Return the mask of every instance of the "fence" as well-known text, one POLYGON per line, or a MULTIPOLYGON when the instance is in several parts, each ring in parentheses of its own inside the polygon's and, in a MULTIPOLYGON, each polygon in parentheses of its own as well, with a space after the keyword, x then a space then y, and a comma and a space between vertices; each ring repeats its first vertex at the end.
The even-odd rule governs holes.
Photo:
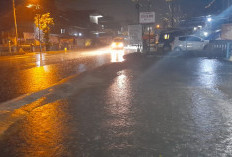
POLYGON ((218 57, 226 58, 230 58, 231 54, 232 46, 232 40, 211 40, 207 46, 206 45, 207 56, 218 57))
MULTIPOLYGON (((11 47, 4 45, 2 46, 0 46, 0 55, 12 55, 18 53, 23 53, 32 52, 39 51, 40 49, 40 47, 39 46, 25 45, 19 45, 18 47, 18 51, 16 50, 16 46, 9 46, 11 47)), ((43 45, 43 49, 45 50, 45 48, 43 45)))

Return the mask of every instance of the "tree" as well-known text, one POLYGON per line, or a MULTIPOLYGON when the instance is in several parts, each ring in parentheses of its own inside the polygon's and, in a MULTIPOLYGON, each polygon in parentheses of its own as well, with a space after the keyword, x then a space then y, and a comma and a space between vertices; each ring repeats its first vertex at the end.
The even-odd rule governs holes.
POLYGON ((163 14, 161 19, 163 23, 164 26, 169 27, 173 27, 178 24, 179 24, 180 21, 186 17, 186 14, 184 13, 182 8, 181 5, 182 0, 165 0, 167 3, 168 9, 169 11, 167 13, 163 14))
POLYGON ((36 26, 37 27, 44 33, 44 37, 45 41, 46 49, 49 49, 50 45, 49 40, 49 36, 51 28, 51 26, 55 25, 54 24, 54 22, 53 18, 50 17, 50 13, 45 13, 47 14, 38 15, 35 17, 35 21, 34 22, 36 26))

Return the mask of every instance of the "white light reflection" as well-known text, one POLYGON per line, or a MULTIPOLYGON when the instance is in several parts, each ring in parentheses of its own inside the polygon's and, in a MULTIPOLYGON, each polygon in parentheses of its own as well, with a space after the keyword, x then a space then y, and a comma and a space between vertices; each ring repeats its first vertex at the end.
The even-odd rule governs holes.
POLYGON ((201 130, 205 130, 211 128, 212 122, 211 124, 212 117, 215 116, 211 113, 213 113, 212 104, 210 103, 211 97, 210 99, 211 94, 210 93, 215 90, 217 73, 216 75, 216 73, 217 67, 219 63, 215 60, 204 59, 199 62, 198 72, 197 70, 200 86, 205 90, 192 90, 192 99, 194 106, 192 110, 192 115, 195 119, 196 123, 201 130))
POLYGON ((108 97, 108 101, 109 103, 107 107, 106 106, 107 111, 112 118, 106 123, 109 124, 109 125, 115 127, 115 126, 122 127, 128 127, 132 125, 133 125, 133 120, 131 114, 132 112, 131 107, 132 109, 132 104, 131 99, 132 101, 131 88, 130 81, 128 77, 128 73, 126 71, 122 71, 118 73, 119 75, 114 81, 112 85, 110 87, 107 93, 108 97))
POLYGON ((225 94, 225 93, 217 89, 218 85, 217 83, 219 82, 218 78, 220 75, 219 71, 222 62, 215 60, 204 59, 199 62, 199 81, 201 85, 201 88, 191 89, 191 95, 193 106, 191 106, 191 115, 195 125, 194 131, 192 134, 196 133, 195 137, 199 138, 197 139, 199 146, 205 146, 204 150, 205 149, 209 149, 209 145, 213 149, 211 156, 227 156, 232 153, 232 113, 231 101, 225 94), (217 139, 217 142, 214 140, 217 139))
POLYGON ((39 54, 36 54, 36 66, 38 67, 43 66, 43 62, 45 59, 45 57, 43 53, 39 54))
POLYGON ((212 60, 204 59, 200 62, 199 67, 199 73, 200 77, 199 79, 200 83, 204 86, 211 87, 215 87, 216 85, 217 74, 216 76, 217 65, 219 64, 216 60, 212 60))
POLYGON ((125 53, 124 50, 112 50, 111 53, 111 62, 123 62, 124 60, 123 55, 124 57, 125 53))
MULTIPOLYGON (((81 53, 83 56, 95 56, 109 54, 109 49, 107 48, 105 49, 103 49, 91 51, 81 53)), ((80 53, 78 54, 80 55, 80 53)))
POLYGON ((82 64, 78 65, 78 72, 85 72, 87 69, 85 64, 82 64))

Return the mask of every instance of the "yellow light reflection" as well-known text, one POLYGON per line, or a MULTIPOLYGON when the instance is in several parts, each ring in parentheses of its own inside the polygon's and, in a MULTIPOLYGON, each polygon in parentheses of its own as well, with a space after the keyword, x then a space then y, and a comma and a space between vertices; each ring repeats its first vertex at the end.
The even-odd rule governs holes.
POLYGON ((34 110, 31 113, 26 119, 24 122, 22 129, 21 127, 22 140, 27 144, 25 145, 21 145, 17 148, 17 152, 21 152, 22 153, 26 156, 31 156, 35 157, 44 156, 59 156, 67 155, 66 152, 67 154, 64 144, 63 146, 65 136, 67 133, 67 127, 66 122, 67 124, 68 115, 64 112, 64 108, 67 107, 67 102, 63 100, 60 100, 53 103, 45 105, 34 110))
POLYGON ((123 56, 125 55, 125 51, 123 50, 112 50, 111 53, 111 62, 123 62, 124 60, 123 56))
POLYGON ((26 93, 35 92, 40 90, 45 89, 49 87, 54 84, 54 83, 58 81, 58 79, 55 73, 56 71, 55 67, 52 68, 51 66, 40 66, 42 67, 37 67, 25 70, 18 80, 19 80, 19 83, 24 83, 23 88, 19 89, 19 93, 26 93), (20 82, 20 80, 25 80, 22 82, 20 82))

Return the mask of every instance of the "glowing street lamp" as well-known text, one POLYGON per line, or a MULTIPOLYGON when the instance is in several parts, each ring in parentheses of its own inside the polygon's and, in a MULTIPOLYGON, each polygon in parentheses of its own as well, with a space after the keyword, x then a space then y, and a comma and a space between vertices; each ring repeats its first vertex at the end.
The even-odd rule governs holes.
MULTIPOLYGON (((38 14, 36 14, 38 21, 38 29, 39 33, 38 31, 39 35, 39 40, 40 48, 40 52, 42 52, 41 42, 41 38, 40 35, 41 37, 40 32, 40 20, 41 16, 38 12, 38 14)), ((33 8, 33 7, 37 10, 41 9, 40 8, 40 5, 30 4, 25 7, 29 8, 33 8)))
POLYGON ((25 7, 30 8, 31 8, 35 5, 32 4, 30 4, 25 7))
POLYGON ((30 8, 36 7, 34 8, 37 10, 41 9, 40 8, 40 5, 30 4, 29 4, 25 7, 30 8))
POLYGON ((210 17, 206 19, 208 20, 206 21, 211 22, 212 20, 212 18, 210 17))

